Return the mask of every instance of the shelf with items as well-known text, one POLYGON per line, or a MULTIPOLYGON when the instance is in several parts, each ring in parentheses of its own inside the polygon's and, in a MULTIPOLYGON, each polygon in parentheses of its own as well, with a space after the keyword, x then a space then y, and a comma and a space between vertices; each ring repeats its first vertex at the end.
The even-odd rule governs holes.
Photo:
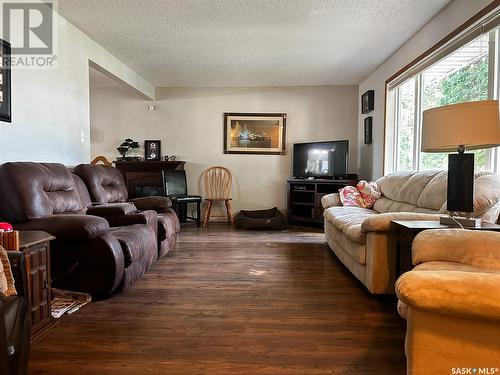
POLYGON ((341 179, 331 180, 288 180, 288 196, 287 194, 288 208, 287 212, 289 224, 295 224, 321 226, 323 223, 323 209, 321 203, 321 198, 325 195, 338 192, 342 188, 346 186, 355 186, 357 182, 357 175, 356 178, 345 180, 341 179))

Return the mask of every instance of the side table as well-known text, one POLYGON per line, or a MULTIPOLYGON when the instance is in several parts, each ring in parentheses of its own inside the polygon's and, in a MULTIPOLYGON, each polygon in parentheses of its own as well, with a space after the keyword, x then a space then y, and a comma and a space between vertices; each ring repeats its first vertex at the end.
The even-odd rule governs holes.
MULTIPOLYGON (((413 268, 412 259, 412 243, 417 234, 425 230, 432 229, 455 229, 458 227, 439 224, 439 221, 407 221, 398 220, 394 221, 391 221, 392 230, 395 235, 396 257, 396 275, 397 277, 413 268)), ((466 227, 465 230, 479 230, 500 231, 500 225, 489 223, 482 223, 480 227, 466 227)))
POLYGON ((28 282, 28 286, 31 316, 31 324, 32 340, 36 339, 44 333, 54 322, 51 313, 51 298, 50 287, 51 283, 50 272, 50 241, 56 238, 51 235, 42 231, 19 231, 19 238, 20 245, 19 250, 25 254, 28 282))

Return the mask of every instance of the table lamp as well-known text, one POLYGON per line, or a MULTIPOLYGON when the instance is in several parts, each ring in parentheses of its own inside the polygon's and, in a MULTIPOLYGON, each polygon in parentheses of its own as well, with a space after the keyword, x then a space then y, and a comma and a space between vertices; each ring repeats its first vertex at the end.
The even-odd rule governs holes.
POLYGON ((448 155, 447 206, 449 217, 441 217, 440 222, 447 225, 460 225, 466 227, 474 227, 482 225, 480 219, 472 218, 474 193, 474 153, 465 153, 466 149, 471 150, 488 148, 500 145, 499 101, 495 100, 480 101, 449 105, 430 109, 423 112, 421 152, 459 152, 448 155), (464 213, 466 217, 455 217, 457 212, 464 213))

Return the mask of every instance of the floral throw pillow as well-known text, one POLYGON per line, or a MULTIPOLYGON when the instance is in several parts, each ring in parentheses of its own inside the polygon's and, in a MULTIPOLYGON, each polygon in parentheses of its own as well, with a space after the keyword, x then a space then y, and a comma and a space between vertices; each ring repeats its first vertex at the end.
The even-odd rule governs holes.
POLYGON ((340 200, 343 206, 355 207, 368 208, 372 208, 374 204, 381 196, 381 194, 376 183, 374 182, 369 182, 362 180, 358 182, 356 187, 352 186, 348 186, 343 188, 339 190, 339 194, 340 200))
POLYGON ((357 188, 353 186, 348 186, 339 190, 339 192, 340 200, 343 206, 356 207, 363 207, 364 203, 363 197, 357 188))
POLYGON ((364 208, 372 208, 377 200, 381 198, 381 193, 378 188, 377 184, 374 182, 368 182, 364 180, 360 180, 356 186, 363 198, 364 202, 364 208))

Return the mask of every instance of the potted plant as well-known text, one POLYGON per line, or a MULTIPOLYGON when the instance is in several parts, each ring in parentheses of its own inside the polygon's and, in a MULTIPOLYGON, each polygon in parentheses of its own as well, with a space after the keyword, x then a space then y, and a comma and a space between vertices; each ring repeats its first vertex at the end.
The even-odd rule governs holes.
POLYGON ((137 158, 131 157, 127 157, 127 152, 131 149, 138 149, 139 147, 139 143, 129 138, 128 138, 124 140, 124 141, 117 149, 117 150, 121 155, 122 157, 118 159, 121 160, 134 160, 137 158))

